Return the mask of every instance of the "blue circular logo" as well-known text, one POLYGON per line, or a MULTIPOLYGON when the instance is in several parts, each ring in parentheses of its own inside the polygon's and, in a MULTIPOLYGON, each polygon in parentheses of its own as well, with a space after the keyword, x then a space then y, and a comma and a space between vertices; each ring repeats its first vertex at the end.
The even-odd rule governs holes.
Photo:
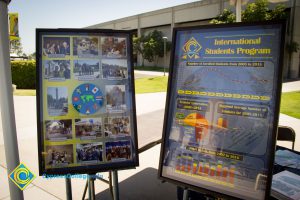
POLYGON ((74 107, 79 113, 88 115, 96 113, 103 104, 103 94, 99 88, 93 84, 85 83, 86 84, 82 84, 75 88, 73 92, 72 99, 72 103, 74 107))

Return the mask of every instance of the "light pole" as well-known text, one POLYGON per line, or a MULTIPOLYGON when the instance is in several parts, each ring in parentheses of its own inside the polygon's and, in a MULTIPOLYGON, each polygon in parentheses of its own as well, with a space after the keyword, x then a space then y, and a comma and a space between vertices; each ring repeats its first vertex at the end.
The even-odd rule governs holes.
MULTIPOLYGON (((12 80, 11 73, 9 43, 8 20, 8 11, 7 6, 10 2, 10 0, 0 0, 0 22, 1 26, 0 33, 0 86, 1 84, 0 93, 0 102, 2 121, 3 135, 5 151, 7 167, 7 173, 10 174, 19 164, 19 158, 17 138, 16 129, 13 100, 12 87, 12 80)), ((9 182, 10 198, 14 200, 20 200, 24 199, 22 190, 19 189, 13 182, 8 179, 9 182)))
POLYGON ((165 69, 167 64, 166 59, 166 42, 168 38, 167 37, 163 37, 164 41, 164 77, 165 75, 165 69))

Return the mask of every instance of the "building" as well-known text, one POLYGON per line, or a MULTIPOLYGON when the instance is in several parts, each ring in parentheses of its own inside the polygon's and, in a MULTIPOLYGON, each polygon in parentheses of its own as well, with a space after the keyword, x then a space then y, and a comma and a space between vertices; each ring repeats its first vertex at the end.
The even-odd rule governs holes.
MULTIPOLYGON (((168 8, 145 13, 119 19, 98 24, 87 27, 90 28, 111 29, 122 30, 132 30, 136 32, 136 35, 140 36, 156 29, 163 32, 163 33, 171 42, 172 34, 172 29, 176 27, 193 26, 209 24, 210 20, 219 14, 226 8, 234 11, 234 6, 230 4, 230 0, 203 0, 195 2, 176 6, 168 8)), ((276 6, 277 2, 285 4, 290 17, 287 21, 287 25, 286 44, 290 44, 292 40, 300 44, 300 26, 296 26, 298 20, 293 20, 300 18, 300 0, 270 0, 270 7, 271 9, 276 6)), ((284 78, 300 78, 300 61, 299 63, 300 55, 300 51, 296 52, 289 55, 289 51, 285 50, 284 61, 284 78)), ((135 64, 140 66, 142 62, 141 56, 138 55, 135 64)), ((157 65, 161 66, 165 65, 164 60, 160 59, 157 65)), ((148 63, 146 60, 145 65, 153 65, 153 63, 148 63)), ((166 66, 170 66, 168 62, 166 66)), ((254 2, 250 0, 247 2, 254 2)), ((243 5, 244 8, 247 5, 243 5)))

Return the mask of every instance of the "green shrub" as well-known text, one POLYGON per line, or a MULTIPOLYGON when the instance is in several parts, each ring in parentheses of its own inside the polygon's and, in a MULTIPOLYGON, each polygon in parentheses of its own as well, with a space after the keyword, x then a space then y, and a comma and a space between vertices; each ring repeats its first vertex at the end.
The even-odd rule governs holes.
POLYGON ((20 89, 35 89, 36 87, 36 62, 34 61, 13 61, 11 62, 12 80, 13 84, 17 85, 17 88, 20 89))

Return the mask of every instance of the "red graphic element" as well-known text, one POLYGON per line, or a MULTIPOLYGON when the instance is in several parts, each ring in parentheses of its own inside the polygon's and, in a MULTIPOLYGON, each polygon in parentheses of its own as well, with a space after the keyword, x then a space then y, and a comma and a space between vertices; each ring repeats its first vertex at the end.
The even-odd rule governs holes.
POLYGON ((73 100, 74 102, 75 100, 75 102, 79 100, 79 98, 78 97, 74 97, 73 100))

